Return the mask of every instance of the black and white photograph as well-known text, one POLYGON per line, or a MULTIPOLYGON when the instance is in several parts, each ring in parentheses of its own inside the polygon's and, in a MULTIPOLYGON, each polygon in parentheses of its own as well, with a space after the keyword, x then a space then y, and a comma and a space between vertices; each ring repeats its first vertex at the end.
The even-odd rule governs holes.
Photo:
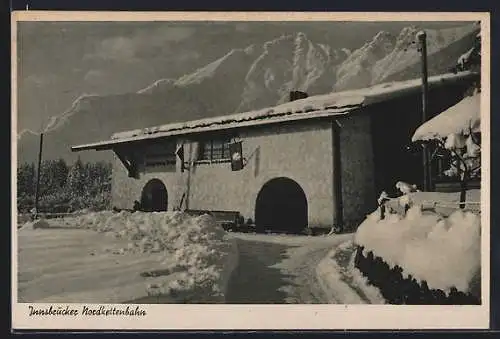
MULTIPOLYGON (((13 300, 22 327, 34 320, 40 326, 64 326, 64 320, 87 322, 119 321, 126 327, 142 320, 171 306, 198 307, 198 318, 219 318, 234 327, 256 327, 257 310, 281 306, 264 318, 263 328, 283 327, 279 312, 306 307, 299 313, 286 313, 291 326, 305 326, 296 315, 322 312, 323 320, 371 304, 403 316, 410 306, 435 306, 406 321, 430 327, 433 315, 437 324, 462 324, 446 320, 447 312, 468 312, 462 323, 470 327, 473 321, 487 327, 489 299, 489 192, 489 124, 489 16, 482 13, 458 13, 454 15, 388 15, 386 19, 327 15, 302 19, 297 15, 239 16, 235 14, 165 15, 150 19, 128 12, 128 19, 102 13, 93 19, 61 12, 46 16, 26 11, 13 16, 12 34, 13 64, 13 197, 13 300), (233 308, 242 312, 234 322, 224 318, 233 308), (214 313, 201 310, 216 303, 220 309, 214 313)), ((371 327, 351 311, 352 322, 312 323, 313 328, 343 327, 356 323, 359 328, 371 327)), ((189 308, 180 308, 176 318, 164 319, 172 329, 189 308)))

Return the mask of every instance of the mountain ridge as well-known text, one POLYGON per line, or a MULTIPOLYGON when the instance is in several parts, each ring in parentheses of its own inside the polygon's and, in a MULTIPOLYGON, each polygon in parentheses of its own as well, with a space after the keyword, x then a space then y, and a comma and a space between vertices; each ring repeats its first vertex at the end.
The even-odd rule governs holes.
MULTIPOLYGON (((253 44, 241 49, 232 49, 221 57, 192 72, 175 79, 160 79, 136 92, 103 96, 95 95, 82 95, 74 101, 71 107, 60 115, 52 119, 50 128, 45 128, 48 135, 44 151, 46 158, 72 157, 69 149, 72 144, 90 142, 109 138, 114 132, 240 112, 280 104, 287 100, 289 91, 300 90, 312 95, 365 87, 389 80, 393 81, 395 74, 399 74, 400 81, 415 73, 404 74, 405 69, 412 69, 420 63, 415 43, 411 44, 416 32, 416 27, 406 27, 396 36, 383 31, 377 32, 372 39, 353 51, 309 40, 305 32, 283 35, 259 45, 253 44)), ((470 46, 466 38, 478 30, 476 25, 428 31, 429 61, 434 54, 449 61, 432 71, 437 72, 448 69, 470 46), (447 50, 452 44, 457 44, 454 48, 447 50)), ((18 158, 22 161, 33 161, 36 157, 38 146, 36 133, 24 131, 18 135, 18 158)))

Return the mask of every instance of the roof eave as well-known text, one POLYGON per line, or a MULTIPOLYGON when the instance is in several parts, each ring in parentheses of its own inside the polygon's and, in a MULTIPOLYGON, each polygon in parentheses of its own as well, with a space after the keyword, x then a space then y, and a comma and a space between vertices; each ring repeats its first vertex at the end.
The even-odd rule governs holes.
POLYGON ((333 109, 329 110, 305 113, 296 113, 294 117, 287 115, 270 118, 266 119, 256 120, 226 124, 213 124, 215 125, 188 129, 183 129, 172 131, 159 132, 155 133, 120 139, 114 139, 87 144, 72 146, 71 150, 75 152, 87 150, 111 150, 125 144, 130 144, 138 142, 143 142, 165 138, 194 135, 196 134, 241 128, 258 126, 275 124, 305 120, 313 120, 329 118, 337 118, 347 114, 352 111, 362 107, 362 105, 354 107, 348 107, 340 109, 333 109))

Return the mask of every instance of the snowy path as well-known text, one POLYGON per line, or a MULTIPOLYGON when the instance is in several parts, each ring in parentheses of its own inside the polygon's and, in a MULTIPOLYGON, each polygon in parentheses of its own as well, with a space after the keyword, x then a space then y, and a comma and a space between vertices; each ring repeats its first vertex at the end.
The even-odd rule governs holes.
POLYGON ((227 302, 240 304, 293 303, 309 304, 316 303, 328 303, 316 279, 316 266, 325 255, 334 247, 350 239, 352 235, 346 235, 309 237, 301 236, 244 234, 233 234, 237 240, 240 254, 239 266, 231 279, 227 296, 227 302))
MULTIPOLYGON (((109 236, 89 230, 66 229, 19 231, 18 236, 18 297, 20 302, 140 302, 154 303, 173 302, 169 300, 150 300, 145 289, 146 284, 158 279, 166 279, 166 276, 145 279, 139 273, 159 268, 163 256, 159 254, 144 254, 140 253, 119 255, 113 253, 113 249, 122 248, 126 243, 109 236)), ((229 283, 227 302, 235 304, 255 303, 328 303, 327 299, 319 285, 316 276, 316 266, 332 248, 350 239, 353 235, 307 237, 303 236, 240 234, 232 233, 238 244, 239 256, 239 266, 233 274, 229 283)))

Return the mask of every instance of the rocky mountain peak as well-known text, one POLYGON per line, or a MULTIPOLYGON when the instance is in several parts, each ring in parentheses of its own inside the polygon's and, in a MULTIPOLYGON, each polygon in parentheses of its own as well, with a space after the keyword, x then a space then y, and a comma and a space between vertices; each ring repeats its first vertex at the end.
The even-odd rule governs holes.
MULTIPOLYGON (((45 155, 49 158, 56 158, 70 154, 69 147, 75 144, 107 139, 116 131, 148 127, 156 125, 240 112, 272 106, 288 100, 290 91, 298 90, 314 95, 369 86, 389 80, 405 80, 403 70, 418 67, 419 55, 416 49, 415 35, 419 28, 412 26, 403 28, 397 35, 381 30, 358 48, 347 49, 340 43, 333 44, 323 41, 314 41, 302 32, 281 35, 271 40, 231 49, 194 71, 176 79, 160 79, 135 93, 128 93, 111 96, 84 96, 75 101, 71 107, 54 119, 54 126, 45 143, 45 155)), ((429 60, 438 60, 433 71, 442 73, 472 47, 466 37, 477 34, 476 27, 472 25, 438 30, 428 30, 429 60)), ((20 159, 36 159, 37 147, 36 135, 25 130, 19 138, 18 149, 20 159)), ((416 76, 411 71, 408 76, 416 76)))

